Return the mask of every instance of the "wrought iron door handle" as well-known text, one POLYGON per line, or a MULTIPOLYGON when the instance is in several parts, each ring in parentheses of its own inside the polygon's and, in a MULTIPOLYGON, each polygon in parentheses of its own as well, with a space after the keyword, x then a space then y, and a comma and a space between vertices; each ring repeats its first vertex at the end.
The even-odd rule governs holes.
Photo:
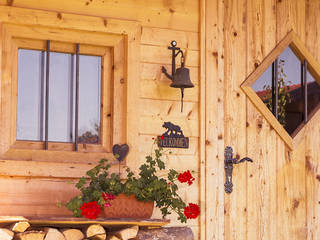
POLYGON ((229 146, 228 145, 225 149, 225 161, 224 159, 225 176, 226 180, 224 185, 225 187, 225 192, 229 194, 231 193, 233 189, 232 176, 233 168, 233 164, 238 164, 246 161, 253 162, 253 160, 247 157, 243 158, 240 160, 239 161, 235 158, 233 158, 233 149, 229 146))

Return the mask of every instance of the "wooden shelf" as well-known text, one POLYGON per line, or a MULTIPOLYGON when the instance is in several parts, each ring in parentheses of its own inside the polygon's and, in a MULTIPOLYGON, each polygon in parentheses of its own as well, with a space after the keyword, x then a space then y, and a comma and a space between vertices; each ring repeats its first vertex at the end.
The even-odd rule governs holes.
POLYGON ((0 223, 3 224, 21 221, 27 221, 33 226, 41 226, 64 227, 69 227, 83 225, 83 226, 98 223, 105 227, 112 226, 121 226, 136 225, 144 227, 161 227, 168 224, 171 220, 159 219, 106 219, 98 218, 94 220, 87 219, 83 218, 63 217, 31 217, 27 218, 20 216, 0 216, 0 223))

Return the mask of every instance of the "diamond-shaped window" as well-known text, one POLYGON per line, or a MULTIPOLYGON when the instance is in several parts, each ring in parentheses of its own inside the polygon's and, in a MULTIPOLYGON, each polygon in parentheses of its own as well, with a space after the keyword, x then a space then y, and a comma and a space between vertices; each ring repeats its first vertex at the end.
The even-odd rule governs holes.
POLYGON ((300 139, 298 136, 304 127, 320 108, 320 66, 293 32, 290 32, 264 60, 248 78, 244 82, 241 87, 253 103, 259 110, 287 144, 291 149, 300 139))

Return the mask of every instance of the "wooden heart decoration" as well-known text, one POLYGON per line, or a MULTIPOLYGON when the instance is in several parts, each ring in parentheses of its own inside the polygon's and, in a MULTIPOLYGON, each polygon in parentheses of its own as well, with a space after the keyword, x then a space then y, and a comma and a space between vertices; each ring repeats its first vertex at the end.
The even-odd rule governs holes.
POLYGON ((119 162, 123 161, 123 160, 127 155, 129 151, 129 146, 126 144, 118 145, 120 144, 115 144, 112 149, 113 154, 115 157, 119 162))

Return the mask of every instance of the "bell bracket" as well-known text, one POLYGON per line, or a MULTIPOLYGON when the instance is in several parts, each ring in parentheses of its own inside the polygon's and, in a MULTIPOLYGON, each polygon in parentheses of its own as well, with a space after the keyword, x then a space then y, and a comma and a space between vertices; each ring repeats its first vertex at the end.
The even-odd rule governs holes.
POLYGON ((225 174, 225 178, 226 180, 224 185, 225 189, 225 192, 229 194, 233 191, 232 175, 233 169, 233 164, 238 164, 246 161, 253 162, 253 160, 247 157, 240 159, 239 162, 237 158, 233 158, 233 149, 229 146, 228 145, 225 149, 225 158, 224 162, 225 174))
POLYGON ((168 49, 172 51, 172 71, 171 75, 169 74, 164 66, 161 67, 162 71, 167 77, 173 81, 173 77, 175 73, 176 70, 175 59, 179 54, 180 52, 182 56, 182 60, 181 64, 183 68, 184 66, 184 55, 182 51, 179 47, 175 47, 177 46, 177 42, 174 40, 172 41, 171 42, 171 46, 168 47, 168 49))

